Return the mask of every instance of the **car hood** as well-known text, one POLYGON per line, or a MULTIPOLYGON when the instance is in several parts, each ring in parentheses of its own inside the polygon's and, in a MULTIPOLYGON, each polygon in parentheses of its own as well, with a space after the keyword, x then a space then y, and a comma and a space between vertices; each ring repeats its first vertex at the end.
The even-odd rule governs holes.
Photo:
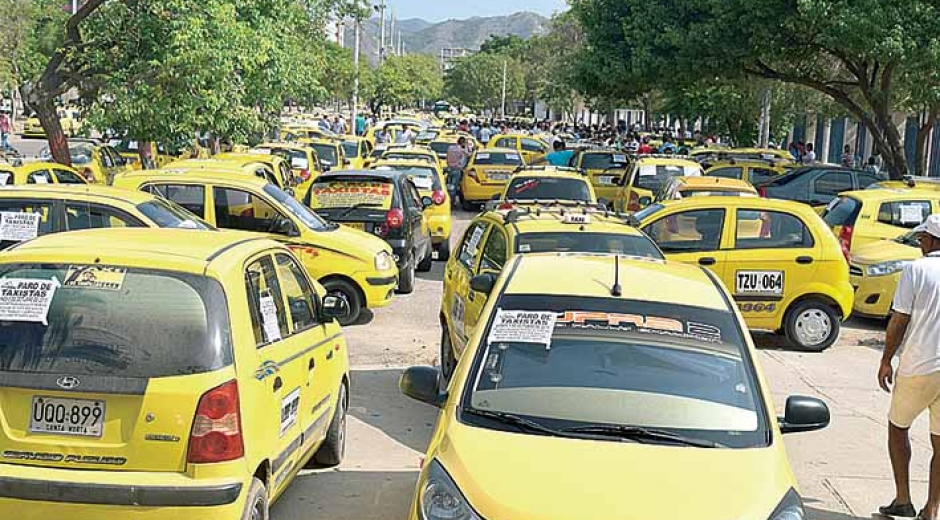
POLYGON ((303 238, 308 238, 313 242, 326 248, 335 249, 340 252, 370 261, 380 251, 392 252, 390 246, 383 240, 369 233, 343 226, 339 228, 324 232, 304 233, 303 238))
POLYGON ((885 239, 866 244, 857 248, 851 255, 851 263, 856 264, 867 265, 896 260, 913 260, 923 257, 919 248, 899 243, 891 239, 885 239))
POLYGON ((502 432, 467 426, 454 422, 444 435, 435 456, 455 481, 471 504, 483 518, 524 518, 528 520, 580 520, 586 518, 669 520, 684 518, 735 520, 765 520, 795 483, 779 436, 774 447, 753 449, 712 449, 653 445, 628 442, 579 440, 502 432))

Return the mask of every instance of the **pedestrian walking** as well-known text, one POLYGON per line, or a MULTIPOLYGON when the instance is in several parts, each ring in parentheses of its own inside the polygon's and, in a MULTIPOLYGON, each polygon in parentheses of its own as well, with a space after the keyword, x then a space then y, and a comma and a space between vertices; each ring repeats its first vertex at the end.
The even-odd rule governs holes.
POLYGON ((842 166, 849 168, 854 168, 856 165, 856 160, 854 155, 851 151, 851 147, 849 145, 845 145, 843 154, 841 156, 840 161, 842 166))
POLYGON ((880 514, 891 516, 915 517, 915 508, 911 500, 909 470, 911 458, 909 431, 915 419, 928 409, 930 413, 930 428, 933 457, 930 466, 928 502, 916 517, 921 520, 936 520, 940 502, 940 329, 937 325, 940 321, 940 215, 931 215, 914 230, 919 239, 923 257, 904 266, 895 294, 892 306, 892 315, 888 324, 884 350, 878 373, 878 382, 882 389, 892 394, 889 416, 888 446, 896 489, 895 499, 888 505, 880 508, 880 514), (893 356, 900 352, 896 375, 892 364, 893 356))
POLYGON ((2 112, 0 115, 0 149, 5 151, 11 149, 9 138, 13 130, 12 127, 12 122, 7 112, 2 112))
POLYGON ((355 136, 361 136, 365 134, 367 121, 363 113, 358 113, 355 122, 355 136))
POLYGON ((805 146, 805 152, 803 155, 803 164, 811 164, 816 162, 816 156, 813 143, 807 143, 805 146))
POLYGON ((487 145, 491 139, 493 133, 488 122, 484 122, 482 127, 480 130, 480 135, 479 140, 483 145, 487 145))
POLYGON ((460 183, 462 174, 468 158, 467 145, 467 139, 463 136, 458 138, 457 142, 448 147, 446 156, 447 168, 447 177, 446 181, 448 191, 452 200, 456 198, 457 189, 460 183))

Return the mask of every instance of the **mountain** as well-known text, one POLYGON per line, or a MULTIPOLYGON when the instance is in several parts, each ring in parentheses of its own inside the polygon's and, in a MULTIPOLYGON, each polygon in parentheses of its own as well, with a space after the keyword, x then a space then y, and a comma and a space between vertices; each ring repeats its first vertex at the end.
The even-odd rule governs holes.
MULTIPOLYGON (((514 35, 525 38, 540 34, 547 30, 550 20, 537 14, 529 12, 519 12, 507 16, 479 17, 461 20, 454 19, 433 23, 420 19, 397 20, 395 27, 396 46, 399 29, 401 30, 403 45, 407 53, 423 53, 439 57, 442 48, 464 48, 476 51, 490 35, 506 36, 514 35)), ((378 61, 378 43, 381 30, 379 18, 373 18, 363 23, 361 38, 361 50, 363 57, 373 63, 378 61)), ((346 27, 345 43, 348 48, 354 45, 354 31, 351 24, 346 27)), ((393 45, 387 44, 390 53, 393 45)), ((390 34, 388 25, 385 30, 390 34)))

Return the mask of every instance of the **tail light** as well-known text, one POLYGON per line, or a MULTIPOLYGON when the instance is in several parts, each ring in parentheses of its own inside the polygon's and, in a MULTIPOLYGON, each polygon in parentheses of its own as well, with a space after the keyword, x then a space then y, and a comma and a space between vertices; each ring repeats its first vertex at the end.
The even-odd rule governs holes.
POLYGON ((760 197, 766 198, 767 196, 767 188, 763 186, 759 187, 758 188, 758 192, 760 197))
POLYGON ((305 181, 309 180, 310 176, 310 172, 309 169, 301 169, 299 173, 301 178, 305 181))
POLYGON ((628 211, 635 212, 641 210, 639 199, 639 195, 635 192, 631 190, 629 198, 628 206, 627 207, 628 211))
POLYGON ((241 427, 238 386, 236 381, 232 380, 201 395, 195 415, 190 436, 187 463, 214 463, 238 459, 244 455, 244 441, 241 427))
POLYGON ((432 201, 435 205, 443 205, 446 199, 444 192, 440 190, 434 190, 431 197, 432 201))
POLYGON ((389 229, 398 229, 402 227, 404 223, 404 215, 401 209, 393 208, 386 215, 386 224, 389 229))
POLYGON ((842 227, 838 237, 842 250, 843 254, 847 260, 849 259, 851 246, 852 238, 854 231, 854 227, 846 225, 842 227))
POLYGON ((514 204, 507 202, 505 202, 500 204, 497 208, 499 210, 510 210, 514 208, 514 204))

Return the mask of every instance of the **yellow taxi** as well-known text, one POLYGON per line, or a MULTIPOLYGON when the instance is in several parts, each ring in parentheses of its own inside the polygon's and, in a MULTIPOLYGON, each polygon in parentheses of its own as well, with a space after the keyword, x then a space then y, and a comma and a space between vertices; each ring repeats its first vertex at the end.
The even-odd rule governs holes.
POLYGON ((656 196, 655 202, 666 200, 677 200, 690 197, 701 196, 743 196, 758 197, 758 192, 750 183, 738 179, 715 177, 689 177, 679 176, 669 180, 656 196))
POLYGON ((14 166, 0 163, 0 187, 33 184, 39 185, 44 184, 87 184, 88 181, 73 168, 58 163, 41 161, 25 163, 19 166, 14 166))
MULTIPOLYGON (((73 168, 81 174, 89 183, 100 184, 111 184, 115 176, 133 169, 132 167, 120 153, 111 146, 101 144, 95 140, 77 139, 70 139, 68 143, 70 158, 73 168)), ((40 151, 40 159, 51 161, 51 153, 47 147, 40 151)))
POLYGON ((918 235, 912 231, 896 238, 878 240, 853 248, 849 260, 850 283, 856 288, 854 307, 855 314, 873 318, 885 319, 889 317, 896 288, 903 269, 906 264, 922 257, 918 235))
POLYGON ((446 170, 447 166, 447 152, 450 147, 458 142, 459 136, 455 134, 442 134, 435 139, 427 143, 427 147, 433 151, 438 158, 439 164, 442 170, 446 170))
POLYGON ((235 153, 231 152, 218 154, 213 157, 214 160, 220 161, 231 162, 239 166, 251 166, 257 164, 262 164, 268 167, 274 174, 274 178, 277 179, 276 185, 282 189, 291 188, 298 184, 295 179, 290 163, 278 154, 268 153, 268 150, 258 150, 262 153, 253 153, 249 150, 244 153, 235 153))
POLYGON ((336 139, 337 135, 331 131, 321 129, 315 124, 311 125, 302 125, 288 126, 282 129, 280 135, 281 140, 288 141, 297 141, 302 139, 325 140, 336 139))
POLYGON ((551 146, 547 143, 537 138, 524 134, 495 134, 487 144, 487 148, 511 149, 521 154, 526 163, 530 164, 542 158, 551 151, 551 146))
POLYGON ((345 156, 349 161, 348 168, 353 170, 364 169, 366 160, 369 158, 373 148, 373 145, 368 140, 363 137, 348 135, 342 136, 342 146, 345 156))
POLYGON ((263 143, 250 149, 249 152, 255 154, 268 154, 278 156, 288 162, 293 178, 293 185, 297 186, 314 178, 321 173, 319 159, 315 150, 298 144, 286 143, 263 143))
POLYGON ((929 215, 940 212, 940 191, 928 189, 909 189, 885 188, 843 192, 826 207, 822 214, 823 219, 838 238, 847 257, 859 247, 873 242, 899 237, 922 223, 929 215))
POLYGON ((228 171, 156 170, 131 173, 119 178, 115 185, 127 189, 147 191, 173 201, 218 228, 255 232, 284 243, 294 251, 312 277, 324 286, 329 294, 344 299, 348 312, 339 319, 343 326, 356 323, 364 310, 382 307, 391 303, 398 274, 390 249, 382 240, 363 232, 327 222, 287 193, 271 183, 251 175, 235 175, 228 171))
MULTIPOLYGON (((593 205, 599 202, 589 178, 580 170, 574 168, 553 166, 539 166, 518 167, 498 199, 518 203, 537 203, 543 201, 567 202, 593 205)), ((606 201, 600 202, 606 206, 606 201)))
POLYGON ((659 245, 668 259, 710 268, 731 291, 750 328, 784 334, 791 344, 802 350, 821 351, 832 345, 839 336, 841 322, 850 316, 853 303, 853 288, 849 281, 848 266, 836 239, 812 208, 798 202, 747 197, 695 197, 686 199, 655 203, 635 215, 644 231, 659 245))
POLYGON ((501 193, 517 168, 526 164, 521 154, 514 149, 502 148, 485 148, 476 150, 470 157, 462 175, 458 191, 463 209, 470 211, 475 210, 477 205, 490 200, 501 193))
POLYGON ((506 204, 502 208, 481 213, 470 223, 446 266, 439 316, 442 328, 440 363, 445 377, 449 378, 458 359, 465 350, 469 338, 479 322, 487 296, 471 286, 470 279, 479 275, 497 276, 510 259, 519 254, 550 252, 604 254, 611 253, 643 258, 664 259, 663 254, 652 241, 635 227, 635 221, 608 212, 586 208, 571 209, 556 204, 543 207, 522 206, 506 204))
POLYGON ((715 147, 706 147, 692 150, 689 155, 691 159, 702 164, 707 168, 720 163, 731 160, 742 161, 749 161, 772 162, 776 164, 789 164, 793 163, 793 157, 787 150, 768 148, 737 148, 715 147))
POLYGON ((402 374, 399 385, 405 396, 442 408, 418 480, 408 520, 453 519, 638 519, 719 518, 787 520, 804 518, 804 510, 781 434, 818 430, 830 424, 828 405, 815 398, 788 397, 783 417, 775 416, 770 388, 757 361, 758 354, 743 321, 719 279, 705 270, 664 261, 607 255, 533 254, 511 258, 498 279, 478 275, 470 283, 489 296, 449 384, 444 385, 438 368, 411 367, 402 374), (674 501, 674 490, 686 490, 674 501))
POLYGON ((696 162, 673 156, 639 156, 634 163, 629 173, 622 178, 620 189, 610 204, 615 210, 623 212, 633 212, 638 211, 653 202, 654 197, 670 179, 681 176, 688 177, 702 176, 704 172, 701 166, 696 162))
POLYGON ((732 160, 717 162, 705 171, 705 176, 743 180, 753 185, 757 185, 772 180, 793 170, 794 164, 788 162, 778 161, 732 160))
MULTIPOLYGON (((82 126, 79 114, 76 110, 60 109, 57 112, 62 130, 66 137, 71 137, 79 134, 82 126)), ((22 135, 25 138, 46 138, 46 134, 44 129, 41 124, 40 119, 34 114, 28 118, 24 125, 24 129, 22 135)))
POLYGON ((934 178, 914 176, 906 176, 904 180, 886 181, 882 181, 871 184, 865 189, 882 189, 886 188, 893 189, 903 189, 910 188, 934 190, 940 190, 940 179, 934 178))
POLYGON ((438 156, 430 148, 422 146, 415 146, 397 147, 393 146, 387 148, 380 157, 379 160, 397 160, 420 161, 428 164, 439 165, 438 156))
POLYGON ((346 169, 350 164, 350 160, 346 158, 342 144, 336 140, 328 139, 300 139, 298 142, 316 151, 318 157, 320 162, 320 170, 323 172, 346 169))
POLYGON ((208 159, 186 159, 172 162, 164 168, 162 172, 213 172, 217 173, 224 172, 234 175, 242 175, 256 177, 283 189, 283 179, 267 164, 250 160, 222 160, 215 157, 208 159))
POLYGON ((336 320, 345 305, 308 277, 292 251, 277 242, 248 234, 201 232, 197 241, 188 230, 137 230, 93 230, 44 236, 9 250, 0 257, 0 281, 5 305, 0 306, 0 343, 7 359, 0 367, 0 446, 0 518, 176 519, 181 518, 245 519, 268 518, 268 509, 310 460, 334 466, 343 460, 349 392, 348 345, 336 320))
POLYGON ((452 227, 451 200, 446 188, 446 180, 442 171, 434 164, 430 164, 422 160, 393 159, 393 160, 382 159, 376 162, 371 169, 378 170, 392 170, 405 172, 417 189, 422 198, 427 197, 433 202, 424 209, 425 217, 430 233, 435 260, 446 261, 450 258, 450 239, 452 227))
POLYGON ((609 201, 615 199, 622 178, 630 167, 630 161, 628 155, 621 151, 601 149, 588 149, 575 154, 572 159, 571 166, 583 170, 590 178, 591 182, 598 197, 609 201))

